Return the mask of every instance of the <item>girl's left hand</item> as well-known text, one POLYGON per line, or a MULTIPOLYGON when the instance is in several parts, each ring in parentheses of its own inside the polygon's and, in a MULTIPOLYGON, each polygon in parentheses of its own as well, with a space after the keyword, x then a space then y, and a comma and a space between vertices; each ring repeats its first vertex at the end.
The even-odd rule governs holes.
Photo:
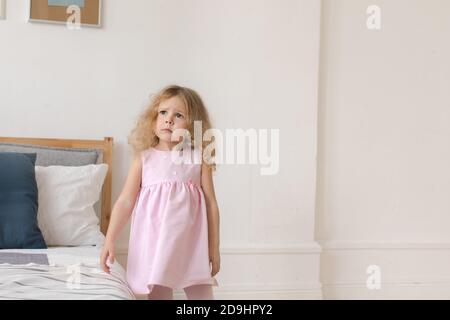
POLYGON ((209 254, 209 259, 212 266, 211 275, 213 277, 219 272, 220 268, 220 253, 218 248, 211 250, 209 254))

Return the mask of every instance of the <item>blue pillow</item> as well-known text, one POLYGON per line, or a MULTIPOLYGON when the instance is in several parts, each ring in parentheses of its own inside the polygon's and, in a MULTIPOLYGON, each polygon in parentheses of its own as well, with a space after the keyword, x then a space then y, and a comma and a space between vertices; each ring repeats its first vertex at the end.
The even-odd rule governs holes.
POLYGON ((0 249, 43 249, 47 248, 43 237, 37 223, 38 201, 38 190, 35 175, 35 169, 36 153, 30 153, 26 154, 6 152, 7 153, 0 153, 0 249))

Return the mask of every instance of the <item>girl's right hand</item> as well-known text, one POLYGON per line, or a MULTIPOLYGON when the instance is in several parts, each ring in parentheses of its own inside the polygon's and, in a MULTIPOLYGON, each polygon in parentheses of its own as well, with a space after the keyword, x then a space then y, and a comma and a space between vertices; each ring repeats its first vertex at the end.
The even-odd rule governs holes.
POLYGON ((108 259, 110 264, 113 264, 115 259, 115 251, 114 244, 109 242, 106 242, 103 248, 100 258, 100 265, 104 272, 110 273, 110 268, 107 263, 108 259))

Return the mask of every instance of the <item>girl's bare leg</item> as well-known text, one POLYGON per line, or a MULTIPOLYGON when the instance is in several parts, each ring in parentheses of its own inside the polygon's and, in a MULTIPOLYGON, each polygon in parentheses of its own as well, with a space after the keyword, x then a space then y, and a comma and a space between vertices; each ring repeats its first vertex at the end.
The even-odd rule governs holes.
POLYGON ((213 292, 212 287, 211 285, 195 285, 188 287, 184 288, 185 293, 189 301, 190 300, 214 300, 213 292))
POLYGON ((158 285, 154 285, 152 290, 148 296, 148 300, 173 300, 173 289, 166 287, 158 285))

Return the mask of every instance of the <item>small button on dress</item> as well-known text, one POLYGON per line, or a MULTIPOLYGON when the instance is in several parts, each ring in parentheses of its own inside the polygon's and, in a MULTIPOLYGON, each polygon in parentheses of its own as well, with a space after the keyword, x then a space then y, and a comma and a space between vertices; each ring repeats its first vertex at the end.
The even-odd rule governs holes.
POLYGON ((135 294, 147 294, 151 292, 154 285, 160 285, 179 290, 192 285, 207 284, 218 286, 217 280, 211 276, 208 247, 208 232, 207 215, 204 194, 201 188, 201 164, 199 160, 201 155, 197 149, 190 151, 192 160, 197 156, 197 161, 185 161, 180 164, 171 159, 171 151, 164 151, 153 148, 149 148, 141 153, 142 169, 142 176, 141 189, 138 195, 132 215, 127 268, 127 281, 135 294))

